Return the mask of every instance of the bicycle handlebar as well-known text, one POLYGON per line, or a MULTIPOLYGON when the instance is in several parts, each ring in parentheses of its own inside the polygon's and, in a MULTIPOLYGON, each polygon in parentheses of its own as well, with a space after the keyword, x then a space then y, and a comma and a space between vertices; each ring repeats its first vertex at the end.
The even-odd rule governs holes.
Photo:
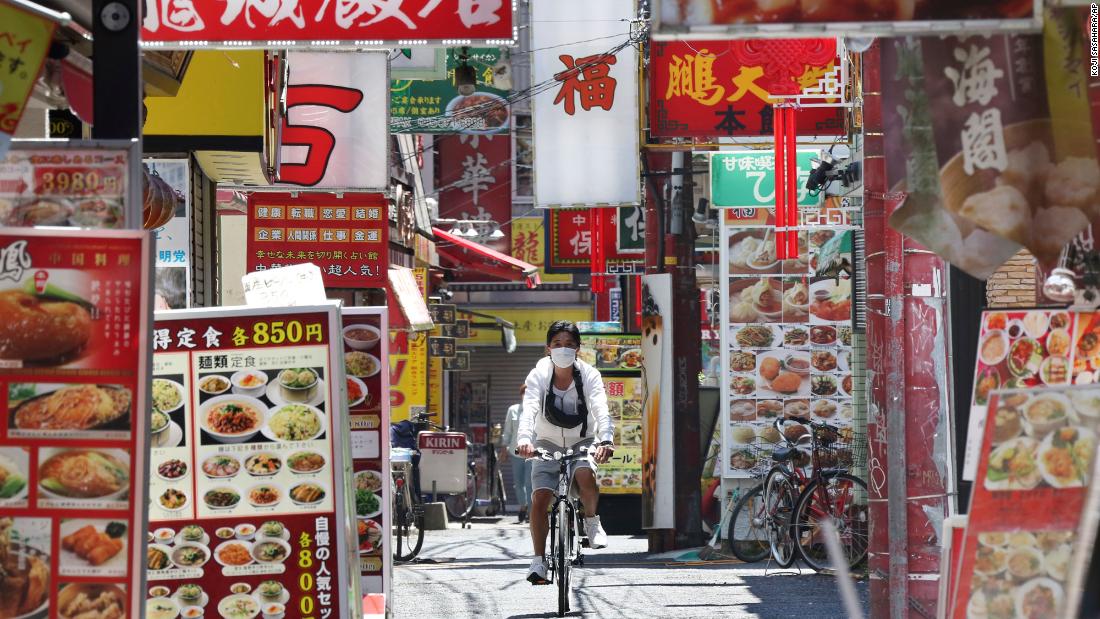
MULTIPOLYGON (((581 446, 575 450, 571 449, 566 452, 551 452, 543 448, 534 447, 536 454, 535 458, 542 460, 549 461, 570 460, 579 458, 588 455, 591 450, 588 446, 581 446)), ((519 456, 519 448, 512 451, 519 456)))

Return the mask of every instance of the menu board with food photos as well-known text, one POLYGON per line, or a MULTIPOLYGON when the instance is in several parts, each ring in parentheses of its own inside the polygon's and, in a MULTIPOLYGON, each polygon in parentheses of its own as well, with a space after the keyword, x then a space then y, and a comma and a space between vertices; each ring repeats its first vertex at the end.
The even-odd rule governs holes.
POLYGON ((361 587, 363 595, 384 595, 383 601, 389 599, 392 558, 390 550, 390 476, 388 471, 389 453, 389 380, 387 348, 381 335, 387 332, 387 308, 346 307, 342 311, 343 352, 347 367, 346 385, 349 411, 348 424, 353 476, 353 492, 361 587), (366 363, 360 363, 364 358, 371 359, 366 363))
POLYGON ((1000 388, 1037 390, 1071 384, 1096 382, 1100 375, 1100 314, 1071 312, 1063 310, 1027 310, 1021 311, 990 311, 983 315, 978 343, 978 352, 963 474, 963 479, 974 480, 978 465, 978 455, 986 419, 990 394, 1000 388))
POLYGON ((641 342, 641 334, 581 334, 581 346, 578 352, 578 358, 602 371, 607 371, 640 373, 642 365, 641 342))
POLYGON ((608 462, 598 467, 597 478, 601 493, 612 494, 641 494, 641 454, 642 410, 644 394, 644 383, 640 377, 626 375, 612 376, 605 373, 603 380, 610 415, 614 429, 615 452, 608 462))
POLYGON ((986 424, 982 432, 977 469, 960 565, 956 567, 949 617, 1009 617, 1032 618, 1061 617, 1076 535, 1092 474, 1100 422, 1100 385, 1046 389, 1042 391, 1018 390, 994 390, 986 393, 988 409, 995 411, 994 422, 986 424))
POLYGON ((184 310, 158 313, 152 335, 154 376, 150 425, 152 440, 149 492, 149 524, 146 541, 147 617, 206 616, 236 617, 349 616, 348 591, 360 588, 352 566, 357 565, 348 492, 347 413, 338 306, 334 304, 309 307, 184 310))
POLYGON ((138 616, 141 599, 145 490, 143 483, 148 426, 146 411, 149 355, 151 239, 142 232, 0 228, 0 401, 5 421, 0 430, 0 618, 53 617, 57 618, 138 616))
MULTIPOLYGON (((851 283, 848 273, 817 262, 824 255, 831 264, 851 263, 850 243, 842 245, 846 230, 819 227, 798 231, 798 258, 781 260, 776 255, 774 229, 758 225, 747 227, 723 216, 722 277, 723 403, 723 475, 728 478, 752 478, 757 467, 760 445, 777 444, 781 438, 772 423, 780 416, 802 416, 850 429, 854 417, 852 360, 851 283), (836 251, 837 246, 847 247, 846 251, 836 251)), ((785 432, 802 434, 808 430, 801 424, 791 423, 785 432)))

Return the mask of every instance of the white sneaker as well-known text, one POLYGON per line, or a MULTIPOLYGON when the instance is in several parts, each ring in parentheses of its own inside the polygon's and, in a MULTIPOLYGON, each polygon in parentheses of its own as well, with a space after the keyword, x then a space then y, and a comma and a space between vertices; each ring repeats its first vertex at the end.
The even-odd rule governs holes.
POLYGON ((591 548, 596 549, 605 548, 608 542, 606 533, 602 527, 599 515, 591 518, 585 518, 584 521, 585 532, 591 548))
POLYGON ((536 557, 531 561, 527 578, 528 581, 535 585, 549 584, 547 577, 547 569, 542 557, 536 557))

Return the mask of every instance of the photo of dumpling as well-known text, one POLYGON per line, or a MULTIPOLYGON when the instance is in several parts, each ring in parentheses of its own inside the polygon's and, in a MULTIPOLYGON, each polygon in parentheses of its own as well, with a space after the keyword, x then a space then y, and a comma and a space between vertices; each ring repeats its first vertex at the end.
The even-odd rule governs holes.
POLYGON ((965 199, 959 213, 976 224, 990 231, 1021 244, 1027 244, 1029 240, 1029 227, 1031 223, 1031 208, 1026 197, 1016 188, 1010 185, 1001 185, 991 190, 971 195, 965 199))

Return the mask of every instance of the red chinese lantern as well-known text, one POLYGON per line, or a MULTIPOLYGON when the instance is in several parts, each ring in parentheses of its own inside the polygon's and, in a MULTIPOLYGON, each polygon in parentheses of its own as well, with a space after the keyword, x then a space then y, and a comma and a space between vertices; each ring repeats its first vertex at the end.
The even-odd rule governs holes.
POLYGON ((173 188, 156 173, 150 173, 147 167, 143 166, 143 227, 147 229, 154 229, 163 226, 174 216, 179 198, 180 198, 173 188))

